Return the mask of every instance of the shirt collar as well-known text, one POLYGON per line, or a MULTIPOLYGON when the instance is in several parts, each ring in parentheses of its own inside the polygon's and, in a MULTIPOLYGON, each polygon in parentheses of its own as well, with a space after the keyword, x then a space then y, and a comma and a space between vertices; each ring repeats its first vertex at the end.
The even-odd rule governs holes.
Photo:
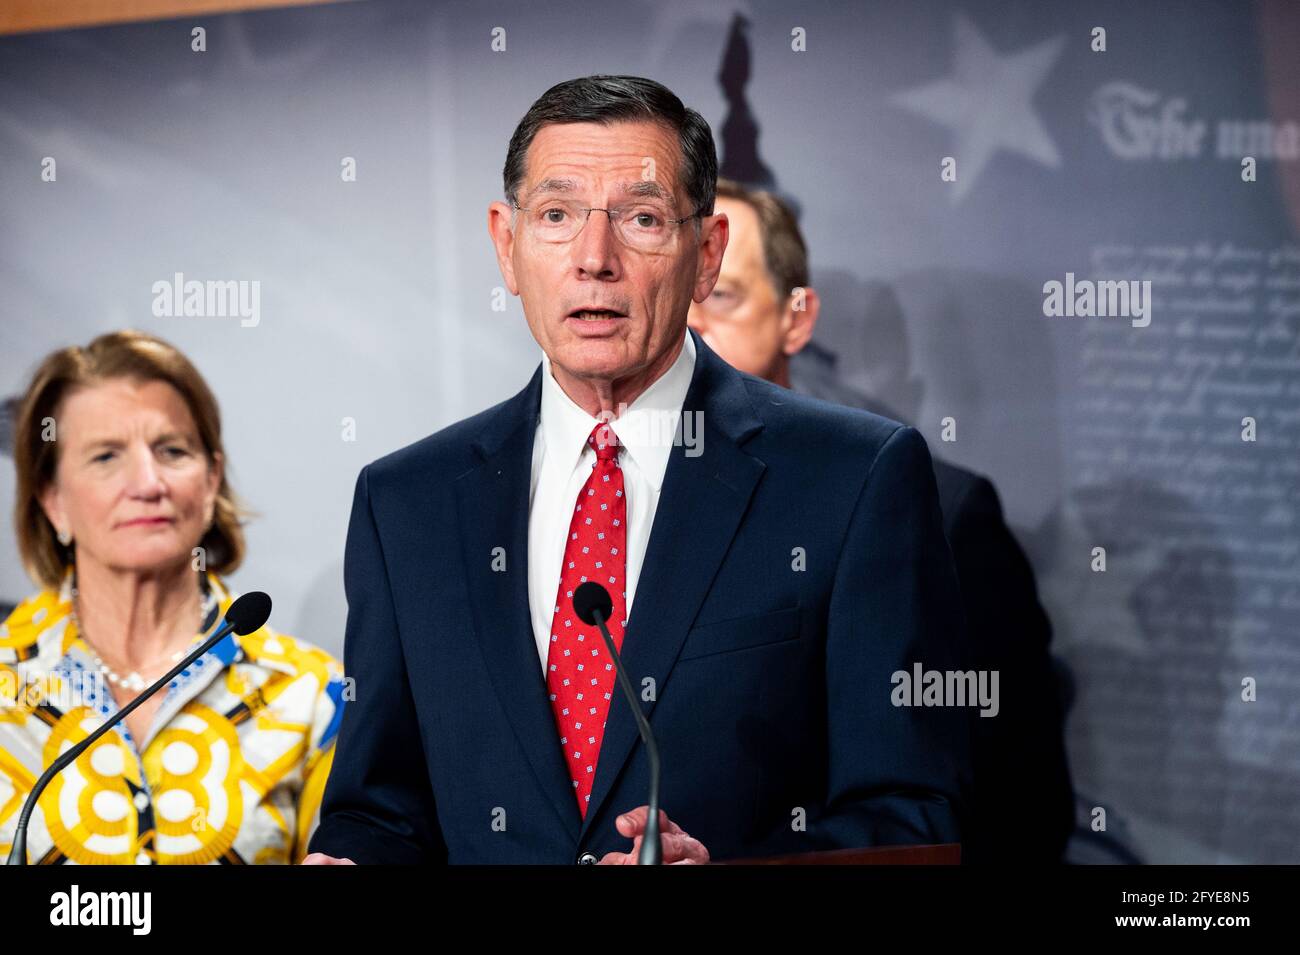
MULTIPOLYGON (((642 473, 656 491, 660 489, 666 470, 675 434, 680 426, 680 415, 693 374, 696 357, 695 345, 689 332, 684 332, 684 343, 672 365, 629 405, 622 415, 610 421, 610 425, 628 455, 632 457, 642 473)), ((540 425, 548 455, 556 455, 563 466, 575 468, 588 449, 587 438, 602 419, 591 416, 565 393, 553 376, 549 357, 543 352, 543 365, 540 425)))

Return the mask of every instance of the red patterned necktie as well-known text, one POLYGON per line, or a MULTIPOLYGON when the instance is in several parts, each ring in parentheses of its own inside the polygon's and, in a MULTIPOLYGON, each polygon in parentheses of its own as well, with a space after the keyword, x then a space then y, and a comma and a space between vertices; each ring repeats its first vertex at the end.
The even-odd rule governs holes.
POLYGON ((555 720, 581 814, 585 819, 616 674, 598 627, 583 624, 573 611, 572 597, 579 584, 592 579, 609 590, 613 605, 607 625, 616 648, 621 652, 626 613, 625 554, 626 528, 626 502, 622 470, 616 458, 621 445, 607 423, 596 426, 587 440, 598 454, 590 476, 578 494, 567 537, 548 652, 547 686, 555 720))

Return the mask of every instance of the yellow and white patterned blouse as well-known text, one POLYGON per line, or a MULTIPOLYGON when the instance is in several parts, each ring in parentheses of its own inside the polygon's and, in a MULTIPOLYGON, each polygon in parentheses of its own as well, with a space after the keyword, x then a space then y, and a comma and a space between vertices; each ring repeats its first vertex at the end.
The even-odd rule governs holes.
MULTIPOLYGON (((300 861, 316 824, 345 699, 342 666, 325 651, 264 627, 244 637, 231 634, 159 692, 165 695, 141 748, 121 722, 49 783, 31 816, 26 843, 31 864, 285 864, 300 861)), ((23 803, 42 772, 62 752, 87 736, 118 707, 71 619, 70 578, 59 591, 47 589, 18 605, 0 628, 0 859, 8 854, 23 803)), ((218 603, 206 632, 217 626, 235 596, 210 572, 206 580, 218 603)))

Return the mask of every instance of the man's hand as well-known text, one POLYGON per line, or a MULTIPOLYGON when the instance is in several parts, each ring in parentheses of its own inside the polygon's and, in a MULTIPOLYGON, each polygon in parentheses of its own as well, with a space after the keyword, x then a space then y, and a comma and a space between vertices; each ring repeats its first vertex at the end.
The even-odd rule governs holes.
MULTIPOLYGON (((659 814, 663 864, 707 864, 710 860, 709 852, 702 843, 685 832, 669 818, 661 808, 659 814)), ((600 860, 599 864, 616 864, 633 865, 637 863, 650 807, 644 805, 616 818, 616 828, 621 834, 634 840, 631 850, 627 853, 609 852, 600 860)))
POLYGON ((300 865, 357 865, 350 858, 336 858, 320 852, 309 853, 302 861, 300 865))

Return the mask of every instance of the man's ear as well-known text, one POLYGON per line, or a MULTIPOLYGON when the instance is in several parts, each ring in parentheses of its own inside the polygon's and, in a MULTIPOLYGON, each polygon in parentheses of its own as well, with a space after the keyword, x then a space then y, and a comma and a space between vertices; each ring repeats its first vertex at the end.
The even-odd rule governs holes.
POLYGON ((489 233, 494 246, 499 268, 507 287, 512 295, 519 295, 514 272, 512 254, 514 239, 514 232, 511 225, 512 207, 505 202, 495 201, 490 204, 488 218, 489 233))
POLYGON ((704 301, 711 293, 718 279, 729 236, 729 223, 725 213, 716 213, 711 216, 702 218, 699 257, 697 267, 697 276, 692 295, 693 301, 699 303, 704 301))
POLYGON ((787 300, 785 319, 786 329, 784 334, 783 351, 787 356, 796 354, 806 346, 813 334, 820 310, 820 298, 811 286, 801 289, 796 289, 787 300))

